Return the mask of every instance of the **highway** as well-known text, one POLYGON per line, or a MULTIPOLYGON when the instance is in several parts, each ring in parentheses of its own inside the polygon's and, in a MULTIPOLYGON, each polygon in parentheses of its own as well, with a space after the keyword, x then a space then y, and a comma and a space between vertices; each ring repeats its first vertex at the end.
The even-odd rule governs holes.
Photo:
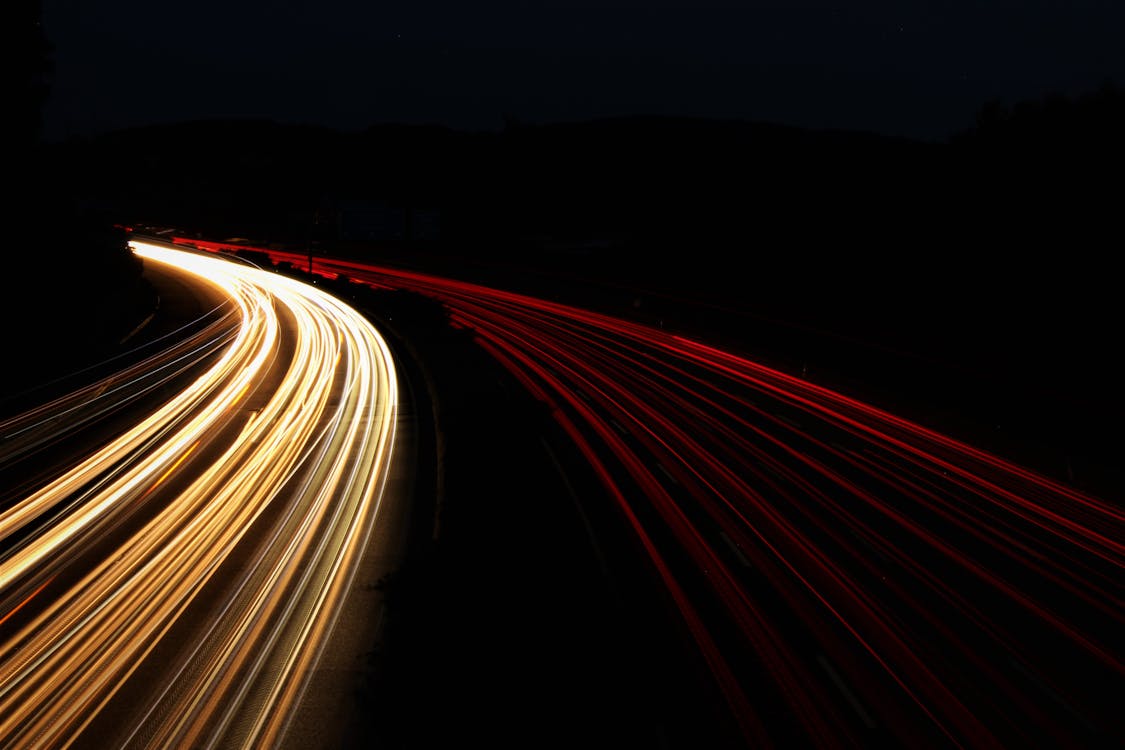
MULTIPOLYGON (((423 273, 319 256, 311 270, 328 279, 340 274, 376 289, 409 290, 442 302, 454 326, 467 330, 548 409, 593 472, 665 594, 668 607, 723 696, 748 747, 1107 747, 1125 744, 1120 698, 1125 692, 1125 510, 997 456, 806 380, 760 365, 746 357, 655 328, 528 296, 423 273)), ((308 255, 270 251, 271 259, 305 269, 308 255)), ((214 251, 234 248, 191 242, 214 251)))
POLYGON ((354 308, 306 283, 209 255, 135 242, 132 248, 147 264, 198 288, 217 305, 193 324, 108 377, 0 423, 0 744, 5 747, 279 747, 327 644, 379 518, 395 443, 398 384, 390 351, 378 332, 354 308))

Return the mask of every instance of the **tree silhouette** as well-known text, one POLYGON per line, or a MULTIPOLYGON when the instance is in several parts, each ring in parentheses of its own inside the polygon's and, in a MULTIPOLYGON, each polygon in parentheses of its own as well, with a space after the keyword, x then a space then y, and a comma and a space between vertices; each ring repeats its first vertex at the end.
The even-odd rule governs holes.
POLYGON ((1034 149, 1047 157, 1079 153, 1120 158, 1122 151, 1121 135, 1125 124, 1125 92, 1110 80, 1096 90, 1079 96, 1069 96, 1052 92, 1039 99, 1024 99, 1008 105, 997 99, 986 102, 978 112, 975 126, 955 135, 952 139, 954 144, 969 148, 998 150, 1007 153, 1034 149))
POLYGON ((951 140, 975 187, 969 188, 981 204, 988 203, 1022 219, 1007 228, 1029 240, 1098 243, 1112 231, 1121 195, 1120 176, 1125 165, 1125 91, 1108 82, 1096 91, 1073 97, 1053 93, 1036 100, 1021 100, 1009 106, 994 100, 982 106, 974 126, 951 140))
POLYGON ((0 275, 0 325, 4 325, 7 365, 0 372, 0 412, 7 413, 29 404, 44 393, 39 387, 113 354, 119 341, 152 309, 153 291, 143 279, 141 262, 130 253, 124 232, 114 227, 114 218, 92 208, 73 192, 67 159, 48 158, 50 146, 43 142, 44 110, 54 69, 51 45, 43 29, 40 0, 9 6, 6 47, 16 53, 10 70, 8 124, 6 175, 12 221, 5 227, 4 273, 0 275))

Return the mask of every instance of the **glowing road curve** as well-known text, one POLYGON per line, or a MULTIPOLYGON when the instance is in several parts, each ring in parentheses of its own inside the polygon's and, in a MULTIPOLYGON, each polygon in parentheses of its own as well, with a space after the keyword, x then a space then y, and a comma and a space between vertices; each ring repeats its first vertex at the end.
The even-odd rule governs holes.
MULTIPOLYGON (((441 302, 452 325, 466 331, 544 405, 595 474, 679 616, 749 747, 1125 747, 1125 720, 1120 707, 1125 685, 1125 511, 1118 502, 1103 499, 841 393, 687 337, 559 303, 449 278, 340 258, 317 257, 310 271, 323 277, 341 276, 376 289, 407 290, 441 302)), ((302 267, 305 256, 270 251, 270 258, 302 267)), ((215 243, 194 243, 212 250, 236 249, 215 243)))
POLYGON ((398 396, 394 366, 385 340, 357 311, 317 288, 277 274, 217 258, 136 242, 133 250, 149 264, 177 270, 227 298, 221 315, 187 339, 75 394, 0 423, 0 468, 52 458, 51 469, 0 493, 0 742, 7 747, 111 746, 116 747, 277 747, 325 644, 380 510, 394 439, 398 396), (102 429, 89 448, 49 453, 65 434, 111 412, 138 392, 148 394, 142 417, 131 411, 118 430, 102 429))

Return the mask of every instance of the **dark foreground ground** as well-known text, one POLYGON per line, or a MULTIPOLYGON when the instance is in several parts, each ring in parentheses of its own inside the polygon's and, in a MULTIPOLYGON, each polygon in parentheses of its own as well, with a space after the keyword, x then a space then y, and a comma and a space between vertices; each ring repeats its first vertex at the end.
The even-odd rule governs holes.
POLYGON ((738 747, 729 721, 673 626, 611 507, 545 411, 465 333, 446 327, 441 308, 405 293, 374 294, 373 318, 389 336, 417 414, 434 413, 436 430, 419 439, 417 495, 418 511, 437 501, 433 514, 417 513, 411 556, 385 584, 387 607, 384 636, 372 657, 370 679, 360 695, 351 747, 440 747, 481 743, 493 747, 738 747))

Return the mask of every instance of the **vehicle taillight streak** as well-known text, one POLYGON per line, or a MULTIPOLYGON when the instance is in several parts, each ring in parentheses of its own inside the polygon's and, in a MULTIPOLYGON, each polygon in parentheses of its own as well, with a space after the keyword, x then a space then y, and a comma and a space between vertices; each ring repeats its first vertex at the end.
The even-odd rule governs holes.
MULTIPOLYGON (((466 329, 537 398, 546 403, 590 464, 637 537, 751 744, 867 745, 886 739, 913 747, 1094 745, 1125 740, 1117 698, 1124 694, 1125 514, 1120 507, 840 393, 680 335, 568 306, 452 279, 332 258, 315 258, 314 273, 427 295, 447 307, 453 324, 466 329)), ((308 256, 274 252, 271 257, 303 268, 308 256)))

